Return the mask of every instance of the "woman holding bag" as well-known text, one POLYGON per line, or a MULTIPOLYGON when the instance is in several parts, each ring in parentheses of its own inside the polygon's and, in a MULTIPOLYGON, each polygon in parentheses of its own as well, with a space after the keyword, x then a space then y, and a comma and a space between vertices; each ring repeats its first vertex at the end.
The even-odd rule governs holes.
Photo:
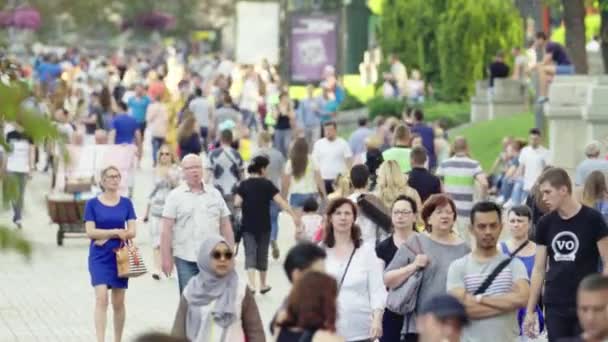
POLYGON ((382 262, 376 256, 373 244, 363 244, 359 227, 355 224, 357 209, 355 204, 347 198, 337 198, 328 205, 326 221, 325 235, 322 243, 327 252, 326 265, 327 273, 331 275, 337 280, 339 289, 337 333, 349 342, 360 341, 373 341, 382 336, 382 315, 386 298, 386 292, 382 279, 382 262))
POLYGON ((117 269, 116 256, 114 250, 119 248, 121 243, 135 237, 136 233, 136 218, 134 208, 130 199, 119 195, 119 190, 121 175, 117 167, 110 166, 101 171, 101 185, 103 192, 97 197, 87 201, 85 209, 85 225, 87 237, 91 239, 88 261, 88 265, 92 284, 95 290, 96 301, 94 314, 97 342, 105 342, 106 321, 109 292, 111 291, 114 320, 114 335, 117 342, 121 342, 125 319, 125 292, 128 286, 128 278, 119 278, 117 269))
MULTIPOLYGON (((405 336, 405 342, 418 341, 418 336, 415 321, 415 317, 420 308, 420 304, 424 303, 434 296, 446 293, 447 272, 451 262, 469 253, 470 249, 468 245, 454 233, 454 226, 456 218, 456 211, 454 202, 445 194, 434 194, 424 204, 421 214, 426 230, 429 234, 417 234, 411 237, 403 244, 399 248, 393 259, 386 269, 384 275, 384 284, 391 290, 398 288, 417 272, 422 270, 422 278, 419 288, 414 309, 412 313, 398 312, 405 315, 405 320, 402 332, 405 336)), ((389 292, 389 296, 393 296, 393 292, 389 292)), ((405 302, 410 298, 403 298, 405 302)))

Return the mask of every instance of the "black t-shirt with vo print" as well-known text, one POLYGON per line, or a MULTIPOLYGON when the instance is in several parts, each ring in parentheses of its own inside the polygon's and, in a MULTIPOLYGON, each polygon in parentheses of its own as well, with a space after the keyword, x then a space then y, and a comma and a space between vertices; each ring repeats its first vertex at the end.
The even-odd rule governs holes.
POLYGON ((546 276, 544 303, 551 305, 562 305, 572 307, 576 304, 577 287, 582 279, 590 274, 599 272, 600 259, 597 242, 602 239, 608 237, 608 226, 599 212, 586 206, 582 206, 581 210, 574 216, 568 219, 564 219, 555 211, 543 216, 538 223, 536 231, 536 243, 547 247, 547 252, 549 260, 549 266, 546 276))
POLYGON ((242 208, 242 219, 243 231, 254 233, 271 231, 270 210, 270 205, 273 198, 279 191, 277 187, 268 179, 259 177, 252 177, 241 182, 238 187, 236 193, 243 199, 242 208))

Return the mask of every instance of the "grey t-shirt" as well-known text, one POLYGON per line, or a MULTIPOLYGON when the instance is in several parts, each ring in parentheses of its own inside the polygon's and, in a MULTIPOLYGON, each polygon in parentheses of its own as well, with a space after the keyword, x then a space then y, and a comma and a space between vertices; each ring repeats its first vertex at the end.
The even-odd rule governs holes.
MULTIPOLYGON (((418 247, 414 239, 418 238, 422 249, 423 253, 429 257, 430 262, 423 272, 423 276, 418 298, 417 303, 416 312, 418 312, 422 304, 434 296, 447 293, 445 285, 449 266, 455 260, 471 252, 469 246, 464 242, 457 245, 448 245, 437 242, 433 240, 425 234, 418 234, 409 239, 406 243, 416 251, 418 247)), ((391 262, 385 270, 385 272, 403 267, 408 265, 415 260, 415 255, 406 247, 402 245, 399 248, 391 262)), ((414 314, 407 318, 403 328, 405 333, 417 332, 414 314)))
POLYGON ((583 186, 585 182, 587 177, 594 171, 598 170, 604 173, 608 173, 608 160, 600 159, 588 159, 590 158, 584 160, 577 166, 575 176, 575 184, 578 186, 583 186))
MULTIPOLYGON (((509 258, 500 252, 492 259, 483 263, 476 260, 469 254, 453 262, 449 267, 447 282, 447 290, 450 291, 459 288, 464 288, 467 293, 472 294, 480 287, 483 282, 498 265, 502 261, 509 258)), ((510 342, 515 340, 519 333, 519 328, 517 320, 517 309, 498 316, 482 319, 473 320, 463 331, 461 342, 477 342, 488 341, 499 342, 506 341, 510 342)), ((515 257, 498 275, 485 292, 483 296, 493 296, 511 292, 514 282, 524 279, 528 280, 526 269, 522 261, 515 257)))
POLYGON ((264 155, 269 158, 270 163, 267 169, 267 178, 272 181, 275 186, 280 190, 281 181, 281 177, 286 161, 281 152, 273 148, 267 148, 262 148, 257 151, 254 156, 264 155))
POLYGON ((209 127, 210 125, 209 115, 211 110, 211 106, 208 100, 202 97, 197 97, 191 101, 189 105, 189 109, 194 115, 200 127, 209 127))

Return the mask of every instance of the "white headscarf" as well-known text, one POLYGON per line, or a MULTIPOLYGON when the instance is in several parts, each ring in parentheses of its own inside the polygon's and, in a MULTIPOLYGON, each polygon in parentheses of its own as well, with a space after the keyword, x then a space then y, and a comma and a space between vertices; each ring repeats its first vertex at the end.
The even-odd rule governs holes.
POLYGON ((221 243, 229 245, 224 238, 218 235, 214 235, 207 238, 202 244, 198 255, 197 262, 199 273, 188 282, 183 294, 189 306, 186 324, 186 334, 189 339, 194 339, 198 334, 201 327, 201 322, 200 311, 195 307, 205 306, 213 301, 217 301, 211 311, 211 314, 216 324, 224 328, 228 327, 237 319, 236 314, 236 301, 238 281, 238 276, 234 269, 223 277, 219 277, 212 268, 212 259, 211 255, 216 246, 221 243))

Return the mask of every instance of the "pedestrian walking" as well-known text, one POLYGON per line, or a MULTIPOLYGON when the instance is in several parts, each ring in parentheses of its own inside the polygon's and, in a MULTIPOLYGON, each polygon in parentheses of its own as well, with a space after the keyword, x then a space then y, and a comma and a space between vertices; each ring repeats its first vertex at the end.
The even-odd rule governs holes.
POLYGON ((156 166, 159 149, 165 142, 168 131, 169 115, 167 107, 165 103, 161 102, 159 98, 154 98, 154 99, 147 108, 146 117, 147 127, 150 131, 151 135, 153 161, 153 165, 156 166))
POLYGON ((340 342, 345 340, 336 334, 336 301, 338 293, 338 286, 336 280, 327 274, 316 271, 311 271, 303 275, 300 281, 295 284, 289 296, 285 319, 278 324, 280 328, 275 333, 275 341, 280 342, 307 341, 340 342))
POLYGON ((333 184, 339 174, 346 174, 352 165, 352 153, 348 144, 344 139, 337 136, 337 124, 333 121, 327 121, 323 123, 324 136, 325 137, 315 142, 312 153, 312 157, 316 164, 319 168, 321 176, 325 184, 326 193, 329 194, 333 192, 333 184))
POLYGON ((118 276, 115 250, 124 242, 135 237, 136 233, 136 217, 133 205, 130 199, 119 195, 119 188, 121 175, 117 167, 110 166, 101 171, 101 185, 104 191, 98 196, 86 202, 84 219, 87 237, 91 240, 89 251, 88 266, 92 285, 95 291, 95 327, 97 342, 105 342, 108 303, 110 290, 113 311, 114 331, 114 340, 118 342, 122 340, 126 314, 125 303, 125 296, 128 285, 128 278, 122 278, 118 276))
POLYGON ((427 153, 423 146, 413 148, 410 154, 412 168, 408 175, 408 185, 413 188, 418 192, 422 203, 425 203, 430 196, 434 194, 438 194, 442 192, 442 187, 440 179, 434 175, 426 168, 427 160, 427 153))
POLYGON ((177 136, 179 148, 180 156, 182 159, 185 155, 192 154, 198 155, 202 152, 203 148, 201 144, 201 137, 200 137, 198 125, 195 118, 191 112, 186 112, 184 115, 183 120, 178 129, 178 136, 177 136))
POLYGON ((246 282, 242 281, 235 270, 234 253, 231 244, 219 235, 210 235, 202 243, 199 249, 196 263, 199 273, 190 279, 181 296, 172 331, 172 336, 185 337, 192 342, 223 342, 238 341, 261 342, 266 341, 259 311, 252 292, 247 289, 246 282))
POLYGON ((12 124, 13 129, 8 132, 5 139, 7 144, 12 148, 6 155, 5 167, 8 174, 9 179, 16 183, 17 187, 16 196, 12 203, 13 211, 13 222, 20 230, 22 227, 22 218, 25 194, 27 181, 31 176, 35 169, 35 162, 36 148, 32 139, 25 134, 23 128, 17 124, 12 124))
POLYGON ((412 312, 404 313, 403 329, 402 333, 406 342, 419 340, 416 321, 421 308, 421 304, 438 295, 446 294, 445 286, 450 265, 455 260, 470 252, 469 246, 455 234, 454 229, 456 214, 454 202, 447 196, 443 194, 431 196, 425 203, 421 211, 421 216, 425 226, 426 234, 410 234, 404 242, 400 244, 396 253, 385 269, 384 280, 386 286, 390 289, 394 289, 400 286, 412 276, 422 276, 417 296, 416 304, 412 312))
POLYGON ((439 295, 422 304, 417 324, 417 328, 419 332, 419 342, 460 342, 462 332, 469 322, 465 307, 453 296, 446 294, 439 295))
POLYGON ((581 332, 576 310, 576 291, 582 279, 588 275, 600 271, 600 264, 603 259, 603 272, 608 275, 608 226, 599 212, 577 202, 572 195, 572 183, 566 171, 560 168, 551 168, 542 173, 538 181, 542 199, 551 211, 540 219, 535 231, 536 255, 531 282, 531 293, 527 306, 525 322, 526 333, 530 336, 536 335, 534 310, 539 300, 541 290, 544 286, 543 302, 545 306, 546 324, 549 340, 554 341, 560 338, 573 336, 581 332))
POLYGON ((149 200, 143 220, 148 225, 153 253, 153 268, 152 277, 157 280, 160 280, 161 268, 160 243, 161 229, 161 219, 166 199, 172 189, 177 186, 180 178, 180 172, 176 164, 176 159, 172 153, 169 145, 163 144, 158 151, 158 163, 154 171, 154 188, 149 196, 149 200))
POLYGON ((529 294, 529 283, 525 267, 521 260, 503 255, 497 248, 498 239, 502 230, 502 215, 501 208, 493 202, 479 202, 472 207, 470 212, 471 226, 470 230, 476 244, 472 252, 452 262, 449 268, 447 278, 447 290, 463 303, 471 320, 471 324, 465 328, 462 334, 462 341, 492 341, 509 342, 514 341, 518 334, 519 330, 517 323, 517 310, 526 304, 529 294))
POLYGON ((190 279, 199 272, 196 262, 199 249, 202 243, 208 236, 218 234, 222 235, 230 245, 234 246, 234 235, 230 221, 230 212, 220 192, 213 187, 202 182, 203 167, 201 158, 196 155, 186 155, 181 162, 181 166, 185 182, 171 191, 165 201, 162 216, 162 228, 160 242, 162 271, 167 276, 171 275, 174 263, 176 268, 180 294, 190 279))
POLYGON ((289 97, 288 93, 284 92, 279 95, 279 102, 274 111, 271 113, 276 121, 274 128, 274 144, 279 151, 286 157, 287 157, 289 149, 289 145, 292 139, 292 133, 295 128, 295 113, 292 107, 292 103, 289 97))
POLYGON ((282 209, 290 214, 299 227, 299 217, 295 215, 288 203, 282 198, 277 187, 271 181, 266 178, 267 168, 269 164, 268 158, 264 156, 256 156, 248 167, 249 178, 240 183, 236 191, 235 202, 235 207, 242 207, 242 234, 245 250, 245 265, 248 275, 250 289, 255 293, 256 289, 256 269, 259 273, 260 285, 260 293, 264 294, 270 291, 271 287, 267 284, 268 254, 271 230, 270 213, 270 205, 272 201, 276 202, 282 209))
POLYGON ((409 128, 405 125, 398 125, 393 134, 393 143, 392 147, 384 151, 382 155, 384 161, 392 160, 397 161, 398 164, 402 173, 408 173, 411 169, 410 159, 411 147, 411 133, 409 128))
POLYGON ((327 253, 326 265, 328 274, 332 275, 338 282, 339 295, 338 300, 338 314, 337 333, 349 342, 373 340, 382 337, 382 316, 386 299, 386 292, 382 279, 382 263, 375 253, 373 244, 363 244, 359 227, 354 223, 357 216, 357 209, 355 204, 347 198, 339 198, 330 202, 326 215, 325 235, 322 243, 327 253))
POLYGON ((373 193, 380 198, 386 207, 391 207, 398 196, 402 195, 406 195, 414 199, 416 202, 417 207, 422 207, 422 203, 419 195, 416 190, 408 185, 406 175, 403 174, 397 162, 393 160, 387 160, 389 161, 384 161, 378 170, 377 183, 376 189, 373 193))
POLYGON ((288 196, 289 204, 300 213, 305 202, 311 198, 319 198, 324 201, 326 197, 326 188, 317 165, 314 159, 310 154, 308 143, 305 138, 297 138, 292 145, 289 156, 285 166, 285 170, 281 189, 284 196, 288 196))

